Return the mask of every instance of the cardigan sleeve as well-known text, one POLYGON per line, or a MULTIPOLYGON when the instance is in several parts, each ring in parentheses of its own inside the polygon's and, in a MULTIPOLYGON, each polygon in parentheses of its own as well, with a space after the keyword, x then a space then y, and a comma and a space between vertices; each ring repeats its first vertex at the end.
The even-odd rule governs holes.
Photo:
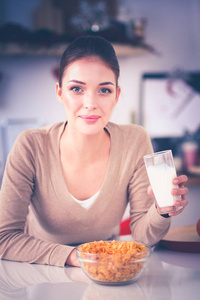
POLYGON ((32 263, 45 264, 59 266, 64 266, 68 256, 74 248, 74 247, 53 243, 37 239, 29 235, 24 233, 28 211, 31 200, 31 196, 34 190, 35 170, 35 161, 36 153, 32 136, 30 131, 24 131, 17 139, 8 157, 4 174, 0 195, 0 258, 2 259, 25 262, 32 263))
POLYGON ((141 129, 138 135, 137 140, 138 149, 137 154, 138 155, 137 162, 131 179, 129 183, 128 190, 129 199, 130 205, 131 227, 131 231, 134 239, 138 241, 143 242, 147 244, 152 245, 156 244, 166 234, 169 229, 171 221, 171 218, 165 218, 158 214, 154 202, 154 197, 147 194, 147 189, 150 184, 148 178, 144 162, 143 156, 153 152, 153 150, 150 139, 148 135, 144 129, 141 129))

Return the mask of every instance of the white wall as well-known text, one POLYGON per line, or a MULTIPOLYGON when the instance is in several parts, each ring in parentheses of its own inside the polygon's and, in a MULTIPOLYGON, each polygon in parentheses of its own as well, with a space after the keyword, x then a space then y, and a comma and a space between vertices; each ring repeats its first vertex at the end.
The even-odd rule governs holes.
MULTIPOLYGON (((122 88, 122 96, 113 114, 112 120, 119 123, 130 123, 130 111, 134 110, 138 111, 139 91, 140 78, 142 73, 148 71, 169 71, 178 66, 186 70, 200 70, 200 36, 199 32, 200 24, 200 0, 147 0, 123 0, 118 2, 123 8, 126 4, 130 13, 133 17, 143 17, 147 18, 146 41, 154 47, 161 53, 161 57, 151 54, 129 57, 119 57, 121 69, 120 83, 122 88)), ((0 82, 0 120, 9 117, 36 116, 45 120, 47 123, 56 121, 64 118, 63 111, 55 96, 55 79, 52 73, 53 68, 58 65, 58 59, 54 58, 41 58, 29 57, 16 58, 0 57, 0 70, 3 74, 3 78, 0 82)), ((7 16, 9 19, 12 10, 7 9, 7 16)), ((7 0, 8 5, 11 0, 7 0)), ((38 1, 34 2, 38 5, 38 1)))
POLYGON ((53 69, 58 66, 59 60, 54 58, 30 57, 23 57, 13 58, 5 57, 0 59, 0 70, 3 74, 3 77, 0 83, 0 87, 1 91, 0 96, 0 119, 9 118, 37 117, 41 119, 46 123, 50 123, 65 119, 65 117, 63 108, 59 101, 57 101, 55 94, 55 87, 56 79, 53 74, 53 69))

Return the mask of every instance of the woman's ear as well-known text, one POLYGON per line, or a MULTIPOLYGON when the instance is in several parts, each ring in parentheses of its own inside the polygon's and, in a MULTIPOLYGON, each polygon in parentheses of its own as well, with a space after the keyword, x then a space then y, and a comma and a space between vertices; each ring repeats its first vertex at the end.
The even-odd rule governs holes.
POLYGON ((116 104, 118 102, 120 94, 121 94, 121 90, 120 86, 117 87, 116 96, 116 104))
POLYGON ((62 94, 62 88, 60 86, 58 82, 56 84, 56 96, 59 101, 59 102, 63 103, 62 94))

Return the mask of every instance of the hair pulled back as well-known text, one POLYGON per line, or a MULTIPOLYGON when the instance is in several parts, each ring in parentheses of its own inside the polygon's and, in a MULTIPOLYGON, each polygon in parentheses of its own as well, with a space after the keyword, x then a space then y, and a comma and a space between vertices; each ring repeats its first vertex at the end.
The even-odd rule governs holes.
POLYGON ((114 73, 116 78, 116 82, 118 86, 119 73, 120 73, 118 60, 115 52, 113 47, 110 42, 109 42, 103 38, 96 36, 81 36, 72 41, 66 49, 61 57, 59 73, 59 82, 60 88, 62 85, 62 80, 63 74, 68 65, 73 62, 79 59, 96 56, 106 63, 110 67, 114 73))

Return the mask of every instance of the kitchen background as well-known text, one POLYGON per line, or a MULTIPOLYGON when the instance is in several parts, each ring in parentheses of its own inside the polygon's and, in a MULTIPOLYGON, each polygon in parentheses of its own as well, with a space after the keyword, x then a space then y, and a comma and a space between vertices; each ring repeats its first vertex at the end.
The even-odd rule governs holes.
POLYGON ((122 94, 110 120, 120 124, 138 123, 143 125, 149 132, 156 150, 172 148, 174 153, 177 169, 185 172, 190 176, 189 188, 190 188, 188 209, 172 221, 172 226, 195 223, 200 216, 200 173, 199 168, 200 120, 200 0, 112 0, 108 1, 100 0, 75 0, 71 1, 53 0, 0 0, 0 119, 1 123, 0 164, 0 179, 3 173, 5 156, 18 132, 24 128, 49 124, 66 119, 63 107, 57 100, 55 94, 55 85, 57 78, 60 55, 68 42, 78 35, 87 33, 101 35, 109 39, 113 44, 117 52, 121 69, 120 82, 122 94), (183 156, 183 146, 186 142, 190 142, 189 146, 197 149, 195 160, 186 165, 183 156), (172 107, 183 112, 180 122, 175 114, 173 124, 170 115, 172 107))

